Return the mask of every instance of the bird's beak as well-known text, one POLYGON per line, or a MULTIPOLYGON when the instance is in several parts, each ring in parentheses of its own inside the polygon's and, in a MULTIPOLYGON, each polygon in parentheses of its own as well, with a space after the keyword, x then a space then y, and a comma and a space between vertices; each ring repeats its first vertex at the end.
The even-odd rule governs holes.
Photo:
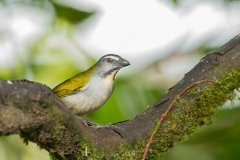
POLYGON ((122 58, 117 64, 119 67, 124 67, 130 65, 130 63, 126 60, 122 58))

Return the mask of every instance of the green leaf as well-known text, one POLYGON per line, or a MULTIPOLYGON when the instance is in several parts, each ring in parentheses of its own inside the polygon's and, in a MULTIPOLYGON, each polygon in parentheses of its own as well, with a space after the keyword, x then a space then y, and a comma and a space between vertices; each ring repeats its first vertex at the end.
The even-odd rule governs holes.
POLYGON ((96 12, 91 12, 83 11, 79 9, 73 8, 72 7, 57 3, 53 1, 51 1, 52 4, 55 10, 56 14, 58 18, 63 18, 67 20, 71 23, 78 23, 83 21, 93 15, 96 12))

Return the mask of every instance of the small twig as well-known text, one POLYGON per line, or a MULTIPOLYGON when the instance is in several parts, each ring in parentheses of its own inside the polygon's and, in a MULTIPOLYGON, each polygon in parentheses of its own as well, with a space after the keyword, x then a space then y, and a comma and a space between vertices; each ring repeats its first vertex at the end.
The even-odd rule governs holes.
POLYGON ((211 80, 203 80, 196 82, 191 84, 191 85, 187 87, 176 96, 167 109, 162 115, 155 128, 154 129, 153 133, 152 133, 150 138, 149 139, 144 151, 143 158, 141 159, 145 160, 149 149, 153 139, 157 131, 160 127, 162 123, 173 106, 175 102, 179 99, 179 97, 189 90, 190 89, 196 86, 201 83, 206 82, 214 82, 211 80))

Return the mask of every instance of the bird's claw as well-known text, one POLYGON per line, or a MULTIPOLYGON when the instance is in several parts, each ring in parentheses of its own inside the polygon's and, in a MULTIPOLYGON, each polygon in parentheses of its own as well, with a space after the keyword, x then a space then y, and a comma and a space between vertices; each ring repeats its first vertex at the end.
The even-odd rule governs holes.
POLYGON ((78 116, 77 115, 78 119, 80 119, 81 122, 86 126, 91 126, 92 127, 97 128, 104 127, 96 123, 89 121, 83 118, 85 117, 81 116, 78 116))

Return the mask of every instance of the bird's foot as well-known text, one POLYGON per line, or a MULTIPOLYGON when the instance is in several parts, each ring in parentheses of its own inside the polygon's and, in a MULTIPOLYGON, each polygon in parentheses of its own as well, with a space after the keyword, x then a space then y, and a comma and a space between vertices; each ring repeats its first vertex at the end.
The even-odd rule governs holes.
POLYGON ((103 126, 97 123, 91 122, 92 121, 87 121, 88 126, 90 126, 95 128, 99 128, 103 127, 103 126))
POLYGON ((117 132, 121 131, 122 130, 124 129, 122 128, 110 123, 105 126, 103 126, 94 122, 89 121, 87 120, 82 116, 77 116, 80 120, 85 126, 89 126, 95 128, 108 128, 117 132))
POLYGON ((86 126, 90 126, 96 128, 104 127, 98 124, 87 120, 82 116, 78 116, 77 115, 78 119, 80 119, 81 122, 86 126))

